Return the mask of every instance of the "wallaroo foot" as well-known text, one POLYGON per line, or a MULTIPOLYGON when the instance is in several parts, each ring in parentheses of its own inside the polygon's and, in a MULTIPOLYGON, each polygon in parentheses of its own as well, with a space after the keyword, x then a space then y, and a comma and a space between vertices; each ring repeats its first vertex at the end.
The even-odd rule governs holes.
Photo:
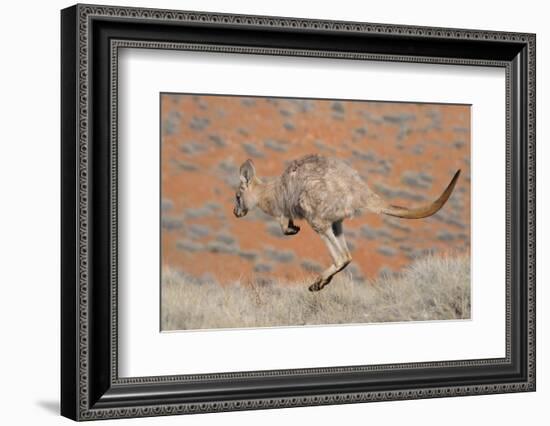
POLYGON ((308 289, 313 292, 322 290, 329 282, 330 281, 325 280, 321 277, 318 277, 315 282, 311 285, 310 285, 308 289))
POLYGON ((300 230, 300 227, 295 225, 289 225, 287 229, 284 232, 285 235, 293 235, 297 234, 300 230))

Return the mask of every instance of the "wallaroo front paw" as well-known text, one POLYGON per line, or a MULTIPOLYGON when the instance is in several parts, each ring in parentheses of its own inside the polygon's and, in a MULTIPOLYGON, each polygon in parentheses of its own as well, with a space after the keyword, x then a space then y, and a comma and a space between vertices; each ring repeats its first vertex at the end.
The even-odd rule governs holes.
POLYGON ((326 283, 325 282, 322 278, 318 278, 312 285, 310 285, 308 289, 313 292, 322 290, 324 287, 326 283))
POLYGON ((295 225, 293 226, 289 226, 284 232, 285 235, 293 235, 297 234, 300 230, 300 227, 295 225))

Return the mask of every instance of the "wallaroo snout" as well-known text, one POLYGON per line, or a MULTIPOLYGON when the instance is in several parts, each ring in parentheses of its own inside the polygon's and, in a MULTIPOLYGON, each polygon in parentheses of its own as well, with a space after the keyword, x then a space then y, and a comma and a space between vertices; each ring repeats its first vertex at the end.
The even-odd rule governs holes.
POLYGON ((240 166, 240 184, 236 194, 234 213, 236 217, 243 217, 251 210, 257 207, 267 214, 277 219, 284 235, 295 235, 300 231, 300 227, 294 224, 294 220, 305 220, 324 242, 329 250, 333 263, 319 275, 309 287, 309 291, 319 291, 329 284, 334 275, 344 269, 352 260, 343 232, 343 220, 368 212, 408 219, 418 219, 430 216, 439 211, 451 195, 460 174, 459 169, 439 198, 429 205, 409 208, 390 204, 379 195, 371 190, 356 171, 343 161, 336 158, 329 158, 319 155, 308 155, 291 162, 280 177, 262 180, 258 177, 252 160, 248 159, 240 166))

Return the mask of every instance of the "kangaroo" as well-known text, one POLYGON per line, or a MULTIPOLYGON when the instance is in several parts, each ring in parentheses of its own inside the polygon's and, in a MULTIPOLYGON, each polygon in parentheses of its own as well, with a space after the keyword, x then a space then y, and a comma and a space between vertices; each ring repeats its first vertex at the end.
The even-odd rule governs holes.
POLYGON ((410 208, 390 204, 372 190, 354 169, 340 159, 313 154, 292 161, 286 168, 280 177, 265 179, 258 178, 252 159, 248 159, 240 166, 240 184, 236 193, 234 215, 239 218, 244 216, 251 210, 257 207, 267 214, 277 219, 284 235, 296 235, 301 229, 295 224, 294 220, 305 220, 321 238, 329 250, 333 263, 317 277, 309 287, 309 291, 319 291, 330 283, 335 274, 341 271, 351 262, 352 258, 344 237, 343 228, 343 221, 366 212, 381 214, 408 219, 419 219, 433 215, 441 209, 451 195, 460 174, 459 169, 439 198, 429 205, 410 208))

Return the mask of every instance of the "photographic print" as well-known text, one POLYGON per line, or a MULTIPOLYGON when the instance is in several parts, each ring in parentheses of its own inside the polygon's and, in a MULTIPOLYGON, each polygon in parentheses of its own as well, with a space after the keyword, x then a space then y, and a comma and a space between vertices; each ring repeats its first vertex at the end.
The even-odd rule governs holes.
POLYGON ((315 99, 164 93, 160 94, 161 201, 161 331, 165 331, 470 319, 471 299, 470 254, 470 105, 327 99, 315 99))

